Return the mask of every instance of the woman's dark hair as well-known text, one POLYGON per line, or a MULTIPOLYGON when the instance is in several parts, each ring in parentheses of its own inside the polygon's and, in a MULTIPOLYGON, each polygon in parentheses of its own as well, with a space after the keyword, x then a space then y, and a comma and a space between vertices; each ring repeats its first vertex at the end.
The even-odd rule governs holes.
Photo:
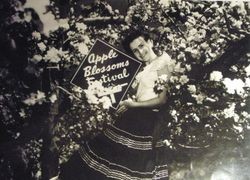
POLYGON ((145 41, 146 41, 150 39, 150 35, 149 34, 139 30, 135 30, 137 31, 133 31, 128 34, 124 39, 122 43, 122 45, 125 51, 131 55, 133 55, 134 57, 134 55, 131 49, 130 48, 130 43, 137 38, 141 36, 142 37, 143 37, 145 41))
POLYGON ((37 12, 32 8, 25 8, 24 11, 25 13, 30 12, 31 14, 32 19, 32 23, 34 26, 35 30, 40 31, 38 32, 42 32, 43 30, 43 24, 37 12))
POLYGON ((24 11, 25 13, 30 12, 31 12, 32 19, 35 20, 40 20, 40 18, 36 11, 32 8, 25 8, 24 11))

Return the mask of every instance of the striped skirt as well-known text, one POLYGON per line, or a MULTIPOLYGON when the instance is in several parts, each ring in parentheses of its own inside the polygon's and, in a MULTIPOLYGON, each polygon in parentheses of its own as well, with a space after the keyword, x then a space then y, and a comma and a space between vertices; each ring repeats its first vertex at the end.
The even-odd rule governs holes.
POLYGON ((68 179, 81 180, 79 179, 94 180, 117 179, 121 180, 156 179, 168 179, 168 168, 169 156, 164 145, 161 141, 154 141, 153 135, 155 130, 155 126, 158 122, 159 116, 158 112, 148 109, 143 109, 139 108, 129 110, 123 114, 121 118, 113 125, 109 127, 101 134, 89 141, 84 142, 77 153, 73 155, 67 163, 62 166, 60 179, 68 179))

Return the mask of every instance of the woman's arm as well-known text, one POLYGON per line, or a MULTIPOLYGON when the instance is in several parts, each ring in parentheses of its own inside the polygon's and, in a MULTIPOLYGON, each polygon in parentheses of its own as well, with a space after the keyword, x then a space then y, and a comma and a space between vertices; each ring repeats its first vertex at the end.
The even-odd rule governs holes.
MULTIPOLYGON (((167 99, 167 90, 165 87, 162 92, 155 98, 150 99, 145 101, 139 101, 139 102, 131 100, 131 99, 123 101, 120 104, 120 106, 117 112, 120 113, 124 112, 125 111, 129 108, 137 108, 141 107, 144 108, 153 108, 158 107, 166 103, 167 99)), ((170 72, 167 64, 157 70, 158 77, 164 74, 166 74, 168 78, 168 80, 171 75, 171 72, 170 72)))
POLYGON ((146 108, 153 108, 158 107, 166 103, 167 99, 166 92, 167 91, 165 87, 162 92, 155 98, 146 101, 142 101, 138 102, 131 100, 126 100, 121 102, 120 105, 120 106, 117 112, 119 113, 123 113, 124 112, 129 108, 137 108, 141 107, 146 108))
POLYGON ((128 106, 128 108, 135 108, 140 107, 149 108, 153 108, 158 107, 166 103, 167 99, 166 93, 166 89, 164 88, 162 92, 155 98, 149 100, 137 102, 135 101, 124 101, 124 105, 128 106))

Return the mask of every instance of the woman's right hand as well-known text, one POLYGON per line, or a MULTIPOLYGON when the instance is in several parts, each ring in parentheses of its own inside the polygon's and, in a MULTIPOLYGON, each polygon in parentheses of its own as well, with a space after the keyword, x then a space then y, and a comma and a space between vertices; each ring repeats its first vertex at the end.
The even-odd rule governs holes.
POLYGON ((125 112, 125 110, 126 112, 128 108, 124 105, 120 105, 117 111, 118 114, 121 114, 125 112))
POLYGON ((134 101, 132 99, 128 99, 124 101, 122 101, 121 100, 120 105, 117 111, 117 113, 123 113, 129 109, 127 108, 129 108, 133 107, 134 101))

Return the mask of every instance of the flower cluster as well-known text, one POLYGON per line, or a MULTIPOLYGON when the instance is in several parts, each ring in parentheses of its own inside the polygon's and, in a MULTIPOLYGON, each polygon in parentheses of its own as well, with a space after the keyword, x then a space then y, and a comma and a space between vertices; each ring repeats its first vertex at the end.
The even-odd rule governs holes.
POLYGON ((31 177, 35 179, 41 179, 42 176, 40 158, 42 145, 43 141, 42 139, 36 140, 33 139, 24 145, 24 152, 28 162, 29 166, 30 167, 32 168, 31 173, 31 177))
MULTIPOLYGON (((155 88, 159 90, 166 86, 170 90, 168 94, 169 98, 169 118, 172 119, 168 124, 166 131, 170 129, 170 133, 166 137, 167 146, 174 149, 177 149, 181 147, 194 148, 202 148, 209 147, 210 143, 214 141, 221 141, 218 139, 226 139, 229 137, 235 136, 234 141, 239 142, 243 141, 245 132, 249 130, 250 126, 249 112, 247 109, 247 104, 246 100, 249 95, 249 86, 247 82, 248 77, 245 81, 238 78, 233 79, 223 76, 222 72, 218 71, 212 71, 209 76, 210 80, 206 79, 197 83, 192 81, 181 84, 172 83, 169 81, 163 80, 160 76, 155 88)), ((244 67, 241 73, 244 74, 244 67)), ((184 75, 180 75, 180 79, 184 75)))
POLYGON ((86 93, 87 100, 89 104, 93 104, 96 105, 101 104, 103 109, 108 109, 112 106, 110 98, 106 96, 100 96, 103 94, 107 91, 107 88, 104 88, 101 82, 96 80, 94 81, 90 81, 88 87, 88 89, 83 91, 86 93))
POLYGON ((112 104, 110 99, 108 96, 104 96, 100 97, 99 95, 104 93, 106 90, 99 81, 93 81, 89 83, 88 88, 84 90, 79 87, 74 86, 72 89, 72 92, 70 96, 72 106, 62 116, 59 121, 57 125, 56 136, 56 143, 60 150, 60 162, 65 162, 70 156, 73 152, 79 148, 79 145, 83 139, 88 138, 94 137, 104 130, 107 126, 113 124, 115 120, 115 116, 111 114, 112 109, 110 108, 112 104))
MULTIPOLYGON (((57 82, 62 82, 61 86, 65 87, 69 86, 69 81, 68 74, 72 73, 75 69, 82 61, 87 54, 90 48, 98 37, 112 44, 118 44, 120 39, 121 39, 120 28, 125 29, 129 27, 123 25, 114 27, 107 24, 100 26, 99 28, 90 26, 87 23, 83 22, 83 15, 90 21, 103 14, 100 9, 100 12, 94 11, 88 14, 81 14, 76 17, 71 17, 63 19, 58 19, 59 25, 57 30, 49 33, 47 37, 37 31, 33 31, 29 41, 30 45, 28 53, 29 57, 29 61, 26 70, 29 74, 39 78, 45 73, 49 71, 50 76, 52 83, 52 91, 54 92, 57 82)), ((78 148, 79 144, 83 138, 96 136, 99 133, 104 130, 107 125, 113 123, 115 119, 110 111, 111 102, 109 97, 100 95, 101 94, 105 94, 101 91, 108 91, 97 81, 89 83, 88 89, 82 89, 78 87, 72 87, 72 91, 69 96, 70 100, 67 111, 62 114, 60 119, 56 125, 56 137, 54 138, 59 149, 61 162, 66 161, 72 152, 78 148)), ((30 93, 22 102, 29 108, 31 108, 35 105, 39 105, 43 103, 50 102, 54 103, 58 98, 60 102, 60 99, 56 94, 51 92, 45 93, 39 90, 30 93)), ((118 11, 113 11, 106 3, 102 3, 97 6, 92 8, 103 9, 108 10, 107 13, 113 16, 117 15, 118 11)), ((74 5, 71 9, 72 16, 77 12, 74 8, 79 8, 74 5)), ((22 114, 28 115, 27 110, 22 114)))
POLYGON ((158 94, 162 92, 164 88, 166 88, 168 78, 167 75, 163 74, 165 75, 158 76, 160 77, 155 81, 154 90, 154 92, 158 94))

